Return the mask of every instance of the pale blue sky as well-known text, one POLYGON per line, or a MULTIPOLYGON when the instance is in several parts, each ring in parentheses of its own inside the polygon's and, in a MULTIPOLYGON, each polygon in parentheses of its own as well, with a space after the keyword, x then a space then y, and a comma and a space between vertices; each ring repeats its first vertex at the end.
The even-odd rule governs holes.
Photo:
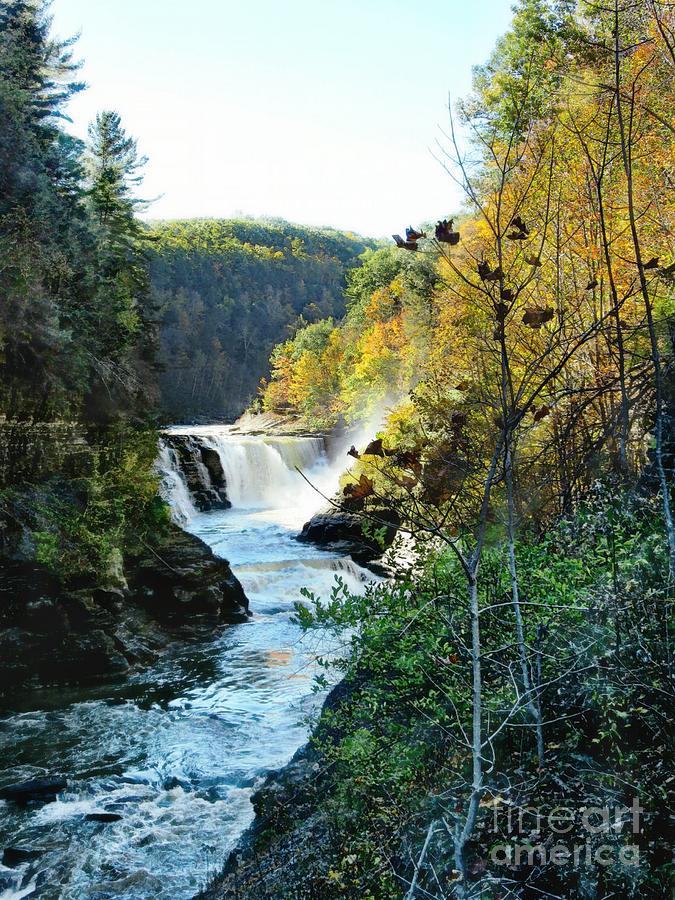
POLYGON ((54 30, 63 37, 81 30, 77 54, 84 59, 83 77, 91 87, 70 103, 75 132, 84 137, 87 123, 100 108, 116 109, 148 158, 144 196, 161 196, 148 213, 154 217, 228 216, 237 213, 278 216, 306 224, 324 224, 378 236, 401 230, 407 223, 433 219, 459 206, 458 192, 430 153, 441 127, 446 127, 448 91, 456 98, 469 91, 472 65, 485 61, 497 37, 509 27, 512 0, 195 0, 53 0, 54 30))

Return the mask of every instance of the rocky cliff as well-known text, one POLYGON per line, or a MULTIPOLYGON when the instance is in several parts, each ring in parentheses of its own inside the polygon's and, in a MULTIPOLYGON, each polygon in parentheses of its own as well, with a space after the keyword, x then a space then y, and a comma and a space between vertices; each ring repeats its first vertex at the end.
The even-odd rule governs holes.
POLYGON ((174 526, 158 551, 148 548, 146 553, 123 561, 119 571, 112 573, 105 583, 86 583, 64 589, 36 559, 29 525, 20 504, 3 502, 0 509, 0 693, 7 693, 22 685, 81 682, 122 675, 135 667, 149 665, 171 641, 193 639, 224 625, 245 622, 249 618, 248 601, 228 562, 216 557, 204 542, 174 526))
POLYGON ((207 446, 197 437, 187 434, 163 433, 161 440, 173 456, 176 467, 181 473, 195 507, 201 512, 216 509, 227 509, 232 505, 227 497, 225 476, 218 452, 207 446))

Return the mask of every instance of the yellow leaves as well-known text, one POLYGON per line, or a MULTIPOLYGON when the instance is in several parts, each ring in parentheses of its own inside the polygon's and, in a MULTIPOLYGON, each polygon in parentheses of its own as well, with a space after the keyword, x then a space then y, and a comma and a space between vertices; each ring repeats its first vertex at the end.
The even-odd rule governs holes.
POLYGON ((387 319, 396 314, 400 311, 400 300, 398 294, 391 287, 385 288, 380 288, 374 291, 365 310, 366 317, 372 322, 380 322, 387 319))

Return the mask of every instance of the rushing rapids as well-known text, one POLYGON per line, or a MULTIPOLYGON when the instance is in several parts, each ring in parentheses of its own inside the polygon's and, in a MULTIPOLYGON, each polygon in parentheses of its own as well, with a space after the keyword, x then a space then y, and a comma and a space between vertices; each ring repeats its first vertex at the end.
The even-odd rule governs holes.
POLYGON ((118 685, 41 692, 0 721, 2 784, 45 775, 66 776, 69 785, 54 803, 24 807, 0 800, 0 847, 31 850, 32 858, 7 855, 0 871, 0 897, 84 898, 187 898, 193 896, 233 846, 253 817, 249 799, 254 784, 266 771, 284 764, 307 737, 306 716, 317 706, 311 685, 317 653, 331 651, 323 639, 303 637, 291 617, 302 586, 327 595, 338 574, 354 592, 361 590, 370 576, 353 562, 294 540, 301 525, 324 501, 313 485, 326 494, 333 492, 340 466, 328 463, 321 438, 239 436, 223 426, 187 430, 171 429, 163 438, 158 466, 174 518, 230 561, 249 598, 254 615, 249 624, 224 629, 220 637, 197 646, 175 647, 153 668, 118 685), (106 812, 110 821, 92 821, 86 816, 106 812))

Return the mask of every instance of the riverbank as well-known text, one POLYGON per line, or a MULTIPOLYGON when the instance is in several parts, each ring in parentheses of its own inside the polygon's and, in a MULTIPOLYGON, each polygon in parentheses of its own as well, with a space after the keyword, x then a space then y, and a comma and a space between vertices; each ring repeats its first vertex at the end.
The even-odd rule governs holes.
MULTIPOLYGON (((657 554, 653 568, 636 558, 636 548, 659 548, 658 497, 625 489, 609 500, 605 488, 574 517, 516 545, 517 559, 527 597, 541 597, 556 615, 555 628, 544 624, 537 633, 542 655, 543 760, 538 753, 533 724, 523 712, 513 716, 502 671, 514 659, 506 622, 485 616, 483 631, 486 720, 491 722, 489 757, 463 876, 457 866, 454 824, 462 818, 472 762, 467 723, 471 694, 471 654, 455 621, 462 615, 461 572, 451 553, 429 548, 413 569, 401 567, 394 578, 363 598, 343 596, 339 603, 318 605, 302 616, 309 633, 327 627, 350 644, 350 654, 333 672, 346 678, 329 698, 308 746, 285 767, 264 779, 252 796, 257 818, 224 869, 201 896, 201 900, 302 898, 306 900, 400 900, 416 883, 420 896, 546 895, 584 898, 605 895, 658 900, 667 894, 670 859, 667 752, 669 643, 666 630, 664 558, 657 554), (619 571, 620 619, 606 603, 607 588, 619 571), (608 520, 619 536, 614 558, 605 551, 608 520), (567 661, 563 676, 554 673, 559 659, 567 661), (648 638, 651 658, 643 651, 648 638)), ((489 550, 483 563, 493 579, 491 602, 507 588, 507 571, 498 552, 489 550)))
POLYGON ((303 599, 302 588, 328 598, 338 576, 354 595, 362 592, 371 575, 338 550, 297 541, 295 537, 322 500, 296 471, 296 464, 333 493, 335 474, 317 437, 235 435, 226 425, 204 429, 226 476, 228 506, 199 511, 176 454, 163 458, 170 468, 160 473, 174 516, 179 514, 178 496, 184 501, 184 530, 166 525, 165 542, 136 555, 134 566, 125 565, 124 635, 147 646, 158 632, 154 659, 136 663, 115 677, 99 677, 67 687, 16 690, 12 699, 13 713, 0 717, 0 788, 49 777, 67 786, 47 802, 25 806, 1 799, 0 848, 8 850, 5 867, 0 866, 0 885, 15 891, 32 890, 48 900, 74 900, 97 893, 122 895, 129 900, 186 900, 197 892, 221 866, 254 817, 250 796, 256 783, 288 762, 308 738, 308 723, 320 701, 313 689, 319 658, 336 652, 329 637, 303 634, 294 605, 303 599), (252 613, 239 628, 224 627, 214 616, 212 582, 230 572, 241 586, 252 613), (190 575, 184 593, 175 586, 176 573, 190 575))
POLYGON ((335 728, 332 718, 349 696, 352 689, 350 683, 341 680, 327 695, 317 724, 308 742, 300 748, 286 766, 267 775, 250 797, 256 818, 243 834, 221 870, 194 900, 221 900, 234 896, 242 900, 258 900, 262 898, 303 897, 320 897, 318 885, 324 882, 334 861, 328 852, 330 823, 325 813, 324 805, 338 786, 331 776, 331 767, 320 747, 327 742, 335 743, 345 736, 344 730, 335 728))
POLYGON ((8 552, 3 564, 2 611, 0 618, 0 681, 6 704, 21 692, 47 685, 86 683, 108 678, 119 678, 152 664, 173 643, 201 639, 225 625, 241 623, 249 619, 248 599, 226 560, 217 559, 205 543, 173 526, 158 552, 149 548, 145 555, 128 560, 113 583, 83 584, 74 589, 64 589, 42 568, 24 554, 8 552))

